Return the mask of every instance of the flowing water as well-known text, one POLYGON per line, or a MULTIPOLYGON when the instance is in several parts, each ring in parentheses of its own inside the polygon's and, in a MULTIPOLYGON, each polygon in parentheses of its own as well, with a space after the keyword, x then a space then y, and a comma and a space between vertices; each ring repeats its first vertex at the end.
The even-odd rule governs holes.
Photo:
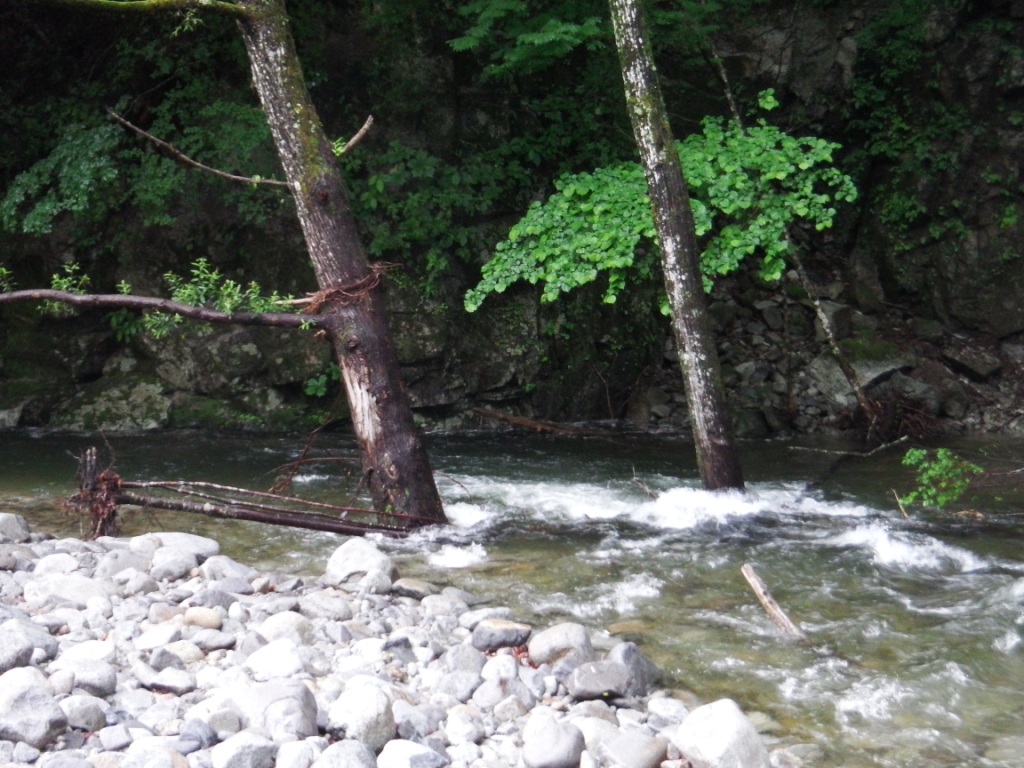
MULTIPOLYGON (((711 494, 698 490, 691 444, 669 437, 611 434, 583 439, 504 434, 431 437, 430 448, 451 525, 379 543, 397 558, 401 572, 463 587, 512 607, 516 616, 541 626, 576 619, 610 637, 635 640, 668 674, 664 686, 692 691, 706 702, 726 695, 774 720, 772 736, 821 745, 826 766, 979 766, 1024 767, 1024 491, 1005 483, 969 503, 986 517, 904 518, 891 491, 907 492, 914 478, 899 464, 900 449, 835 463, 842 445, 775 442, 743 446, 749 493, 711 494), (739 571, 744 562, 753 565, 793 620, 810 636, 806 646, 786 642, 765 614, 739 571)), ((302 438, 222 436, 183 432, 111 439, 117 469, 125 479, 192 479, 266 489, 280 466, 296 456, 302 438)), ((78 524, 60 516, 59 497, 74 490, 74 452, 91 442, 84 437, 0 432, 0 509, 22 512, 38 529, 75 536, 78 524)), ((216 538, 227 555, 269 569, 318 575, 340 539, 335 535, 182 515, 140 513, 126 520, 126 534, 155 529, 189 530, 216 538)), ((349 462, 304 465, 295 491, 345 503, 347 482, 338 478, 349 462)), ((989 467, 1024 467, 1024 440, 987 440, 951 446, 989 467)), ((320 456, 351 460, 351 447, 341 434, 321 437, 320 456)))

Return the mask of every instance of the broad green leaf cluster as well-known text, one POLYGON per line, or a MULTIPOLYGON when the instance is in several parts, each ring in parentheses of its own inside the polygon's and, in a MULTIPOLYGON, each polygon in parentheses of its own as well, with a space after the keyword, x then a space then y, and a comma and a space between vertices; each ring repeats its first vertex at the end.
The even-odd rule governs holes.
MULTIPOLYGON (((702 131, 678 143, 679 156, 689 188, 696 231, 702 242, 701 269, 708 289, 714 276, 732 273, 747 256, 760 256, 760 277, 770 281, 782 276, 791 247, 789 228, 799 222, 821 230, 832 226, 838 203, 856 199, 854 182, 833 165, 833 153, 839 146, 818 137, 793 137, 762 119, 748 129, 737 122, 711 116, 702 122, 702 131)), ((652 274, 656 237, 642 169, 635 162, 564 176, 555 181, 556 192, 543 202, 536 202, 496 248, 495 257, 484 266, 481 282, 466 295, 465 305, 472 312, 491 293, 501 293, 518 280, 542 284, 542 299, 548 301, 603 274, 608 278, 603 301, 613 303, 631 275, 642 277, 652 274)), ((762 108, 770 109, 777 104, 768 90, 761 97, 762 108)))
POLYGON ((963 458, 950 449, 940 448, 933 451, 922 449, 909 449, 902 460, 903 465, 915 468, 917 472, 917 484, 913 491, 905 496, 906 501, 912 503, 916 502, 931 507, 940 508, 959 499, 967 490, 973 478, 984 471, 981 467, 963 458))

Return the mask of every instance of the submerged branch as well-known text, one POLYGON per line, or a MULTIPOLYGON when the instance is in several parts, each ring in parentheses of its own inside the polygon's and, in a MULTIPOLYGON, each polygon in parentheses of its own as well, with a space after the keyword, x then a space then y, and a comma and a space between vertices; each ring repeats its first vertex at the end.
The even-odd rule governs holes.
POLYGON ((741 570, 761 604, 772 620, 789 638, 798 642, 807 642, 807 635, 793 623, 772 596, 766 585, 750 564, 744 564, 741 570))

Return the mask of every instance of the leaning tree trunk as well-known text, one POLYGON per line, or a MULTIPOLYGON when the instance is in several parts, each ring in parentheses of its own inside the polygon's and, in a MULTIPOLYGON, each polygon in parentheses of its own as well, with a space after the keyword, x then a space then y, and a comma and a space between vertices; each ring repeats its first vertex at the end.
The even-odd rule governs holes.
POLYGON ((253 80, 267 117, 296 205, 298 215, 319 285, 322 313, 328 315, 329 330, 345 383, 354 429, 361 449, 364 477, 376 510, 444 522, 445 518, 428 459, 413 422, 408 399, 399 378, 399 363, 388 327, 377 275, 370 267, 360 244, 346 189, 328 141, 304 83, 283 0, 239 0, 246 12, 239 20, 253 74, 253 80))
POLYGON ((724 397, 717 354, 707 318, 702 283, 698 266, 699 252, 688 194, 659 86, 639 0, 609 0, 610 7, 625 89, 627 105, 646 178, 661 250, 663 271, 686 390, 700 473, 704 489, 740 488, 744 486, 741 467, 724 406, 724 397))

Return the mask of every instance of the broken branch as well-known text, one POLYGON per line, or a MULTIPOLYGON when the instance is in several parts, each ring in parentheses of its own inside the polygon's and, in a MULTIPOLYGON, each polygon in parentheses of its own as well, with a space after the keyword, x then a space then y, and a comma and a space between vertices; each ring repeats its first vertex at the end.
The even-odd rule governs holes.
POLYGON ((754 592, 762 606, 776 625, 791 639, 800 642, 807 642, 807 636, 789 618, 772 596, 766 585, 750 564, 744 564, 741 570, 754 592))

